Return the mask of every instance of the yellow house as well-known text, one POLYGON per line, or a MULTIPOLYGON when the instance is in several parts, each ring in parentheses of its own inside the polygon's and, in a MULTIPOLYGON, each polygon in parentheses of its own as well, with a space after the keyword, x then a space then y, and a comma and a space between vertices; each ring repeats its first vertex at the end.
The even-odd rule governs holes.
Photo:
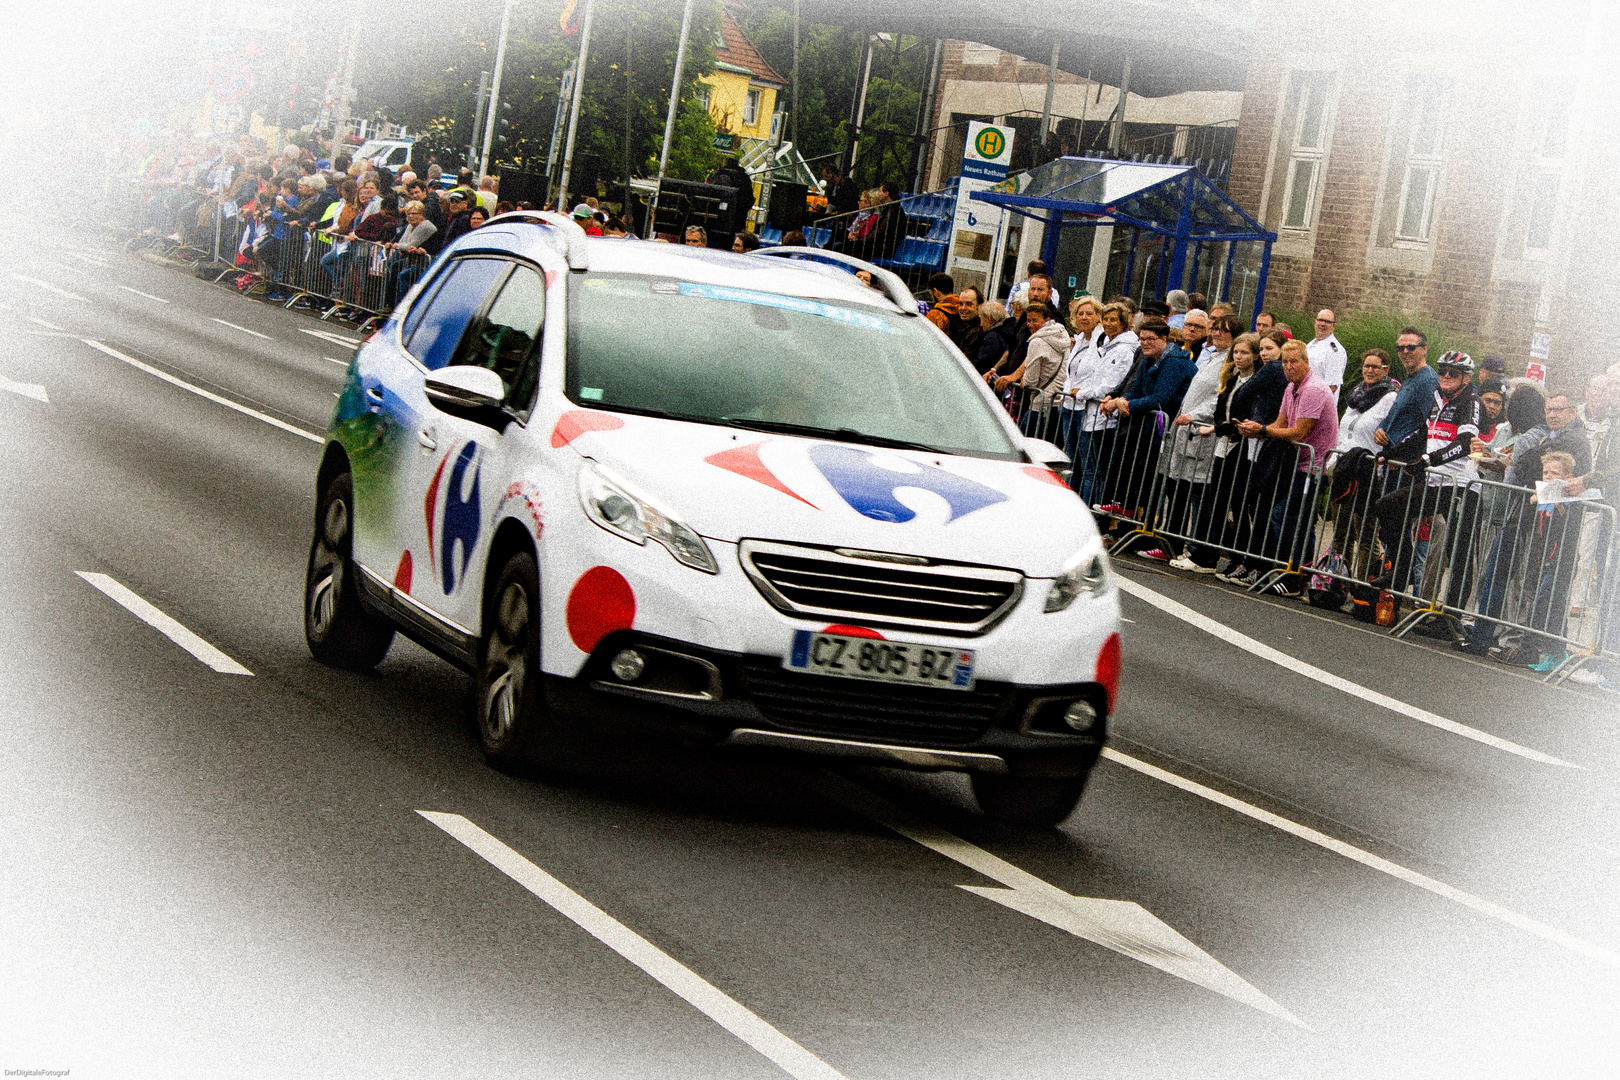
POLYGON ((724 10, 714 45, 716 63, 714 72, 701 78, 698 97, 714 120, 718 135, 717 146, 734 152, 742 150, 739 139, 769 139, 778 92, 785 86, 783 79, 760 55, 735 22, 729 10, 724 10), (724 145, 726 135, 734 136, 729 147, 724 145))

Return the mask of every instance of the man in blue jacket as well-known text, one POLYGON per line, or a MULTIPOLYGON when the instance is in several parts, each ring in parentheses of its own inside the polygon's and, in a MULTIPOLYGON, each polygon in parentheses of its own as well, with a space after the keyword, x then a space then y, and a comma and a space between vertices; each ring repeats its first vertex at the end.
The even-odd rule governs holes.
POLYGON ((1163 319, 1149 319, 1136 331, 1139 341, 1138 354, 1130 374, 1116 396, 1105 399, 1098 408, 1101 413, 1118 416, 1123 421, 1115 445, 1115 466, 1121 482, 1116 503, 1140 516, 1145 511, 1144 496, 1156 468, 1163 432, 1158 414, 1173 417, 1198 369, 1186 351, 1169 341, 1169 327, 1163 319))

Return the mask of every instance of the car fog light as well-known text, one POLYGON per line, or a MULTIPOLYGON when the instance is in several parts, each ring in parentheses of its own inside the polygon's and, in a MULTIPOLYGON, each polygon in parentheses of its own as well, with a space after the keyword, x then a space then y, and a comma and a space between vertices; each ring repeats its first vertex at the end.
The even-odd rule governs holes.
POLYGON ((1078 732, 1089 730, 1096 723, 1097 713, 1095 709, 1088 701, 1078 700, 1069 704, 1063 715, 1063 720, 1068 727, 1078 732))
POLYGON ((611 671, 621 682, 632 683, 639 679, 645 669, 645 658, 638 651, 631 649, 624 649, 617 653, 611 661, 611 671))

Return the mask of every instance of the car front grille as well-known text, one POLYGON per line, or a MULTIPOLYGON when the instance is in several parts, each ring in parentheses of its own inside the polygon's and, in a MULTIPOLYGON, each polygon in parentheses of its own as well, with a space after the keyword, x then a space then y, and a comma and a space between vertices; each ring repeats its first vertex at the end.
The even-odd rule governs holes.
POLYGON ((775 608, 791 615, 876 625, 919 627, 947 633, 977 634, 988 630, 1014 606, 1022 592, 1022 575, 1012 570, 944 563, 874 552, 845 553, 850 549, 834 550, 745 539, 740 550, 743 565, 756 587, 775 608))
POLYGON ((958 691, 900 686, 785 670, 777 659, 749 656, 743 667, 749 696, 774 726, 795 733, 930 746, 969 743, 981 737, 1005 707, 1010 691, 1006 686, 981 683, 972 690, 958 691))

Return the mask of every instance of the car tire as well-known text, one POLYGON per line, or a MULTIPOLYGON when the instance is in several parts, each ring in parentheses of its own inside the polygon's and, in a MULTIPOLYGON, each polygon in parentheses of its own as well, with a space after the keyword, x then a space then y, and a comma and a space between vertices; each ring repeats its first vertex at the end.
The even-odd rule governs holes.
POLYGON ((526 550, 512 554, 503 566, 489 595, 475 678, 475 715, 478 737, 487 762, 499 770, 524 774, 540 765, 556 747, 556 725, 547 708, 543 674, 540 665, 540 623, 538 571, 534 556, 526 550))
POLYGON ((1020 825, 1046 827, 1058 825, 1076 809, 1088 776, 1062 777, 1001 776, 974 772, 971 779, 975 796, 985 814, 998 820, 1020 825))
POLYGON ((304 624, 308 646, 315 659, 330 666, 358 672, 370 671, 386 656, 394 638, 394 626, 364 609, 359 593, 359 584, 352 556, 353 490, 352 476, 346 472, 334 478, 322 495, 307 567, 304 600, 304 624))

